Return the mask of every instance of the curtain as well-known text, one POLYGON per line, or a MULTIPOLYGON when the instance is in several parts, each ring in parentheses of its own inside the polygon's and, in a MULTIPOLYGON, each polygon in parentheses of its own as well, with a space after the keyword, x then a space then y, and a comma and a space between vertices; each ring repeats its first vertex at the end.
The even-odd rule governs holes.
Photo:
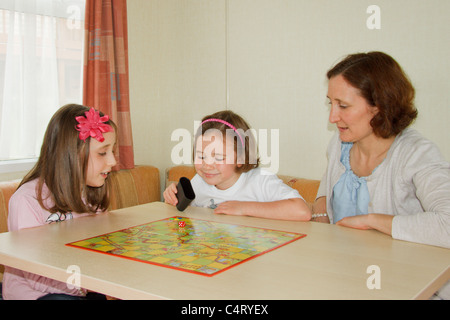
POLYGON ((81 22, 81 13, 84 8, 84 2, 79 0, 72 1, 70 5, 57 0, 1 0, 0 5, 0 160, 12 160, 34 158, 39 156, 43 136, 50 118, 61 105, 71 102, 82 103, 81 86, 83 37, 84 32, 81 22))
POLYGON ((129 100, 128 65, 127 9, 125 0, 86 0, 85 27, 85 51, 83 93, 83 104, 89 107, 93 107, 109 115, 118 127, 118 146, 116 154, 118 169, 130 169, 134 167, 134 159, 131 124, 129 100))

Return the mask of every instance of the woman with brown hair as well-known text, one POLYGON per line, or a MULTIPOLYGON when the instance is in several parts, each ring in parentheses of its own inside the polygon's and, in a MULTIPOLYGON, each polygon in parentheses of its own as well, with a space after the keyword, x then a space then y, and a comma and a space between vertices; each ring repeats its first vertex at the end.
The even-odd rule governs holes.
POLYGON ((444 158, 436 146, 416 131, 408 127, 418 115, 414 105, 414 88, 397 62, 382 51, 349 55, 326 74, 329 80, 327 96, 331 107, 329 121, 337 126, 338 131, 331 140, 327 150, 328 166, 321 182, 316 201, 313 208, 313 221, 329 222, 344 226, 361 229, 376 229, 398 239, 450 248, 450 165, 444 158))

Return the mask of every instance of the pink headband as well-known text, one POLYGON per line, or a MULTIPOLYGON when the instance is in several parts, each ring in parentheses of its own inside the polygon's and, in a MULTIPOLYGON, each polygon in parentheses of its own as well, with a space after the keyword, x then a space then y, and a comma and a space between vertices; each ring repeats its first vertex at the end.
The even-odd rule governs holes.
POLYGON ((235 131, 238 136, 240 139, 241 143, 244 149, 245 147, 244 141, 242 137, 234 126, 228 122, 224 121, 225 120, 214 118, 210 118, 212 119, 208 119, 202 122, 200 126, 201 126, 205 123, 210 122, 218 122, 226 125, 235 131))
POLYGON ((89 111, 85 112, 85 116, 78 116, 75 118, 78 122, 76 129, 79 133, 79 138, 84 141, 89 137, 94 138, 100 142, 104 141, 103 133, 107 132, 111 132, 114 130, 110 125, 103 123, 108 121, 109 117, 106 115, 100 118, 100 113, 93 108, 92 107, 89 111))

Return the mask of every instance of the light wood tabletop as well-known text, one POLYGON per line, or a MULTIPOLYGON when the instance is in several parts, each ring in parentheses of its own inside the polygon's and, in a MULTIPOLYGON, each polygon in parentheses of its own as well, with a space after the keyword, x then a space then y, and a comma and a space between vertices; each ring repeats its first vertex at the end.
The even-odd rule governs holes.
POLYGON ((80 272, 81 287, 122 299, 230 300, 327 299, 427 299, 450 279, 450 249, 395 240, 377 231, 365 231, 314 222, 297 222, 222 215, 215 215, 210 209, 190 207, 180 213, 175 207, 159 202, 149 204, 133 207, 34 228, 0 234, 0 263, 9 266, 65 282, 72 276, 70 266, 76 266, 80 272), (305 237, 238 265, 211 277, 207 277, 178 270, 67 246, 68 243, 174 216, 185 216, 204 220, 306 234, 305 237))

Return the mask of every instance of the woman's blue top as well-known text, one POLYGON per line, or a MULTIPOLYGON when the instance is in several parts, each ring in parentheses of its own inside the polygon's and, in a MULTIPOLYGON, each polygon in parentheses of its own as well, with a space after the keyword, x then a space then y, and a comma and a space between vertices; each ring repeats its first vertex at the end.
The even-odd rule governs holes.
POLYGON ((341 145, 341 156, 340 160, 346 170, 342 175, 336 184, 333 189, 333 195, 331 200, 331 204, 333 209, 333 218, 334 224, 343 218, 350 216, 363 215, 368 213, 368 205, 370 201, 370 197, 365 177, 357 177, 350 167, 350 151, 353 146, 353 143, 342 143, 341 145))

